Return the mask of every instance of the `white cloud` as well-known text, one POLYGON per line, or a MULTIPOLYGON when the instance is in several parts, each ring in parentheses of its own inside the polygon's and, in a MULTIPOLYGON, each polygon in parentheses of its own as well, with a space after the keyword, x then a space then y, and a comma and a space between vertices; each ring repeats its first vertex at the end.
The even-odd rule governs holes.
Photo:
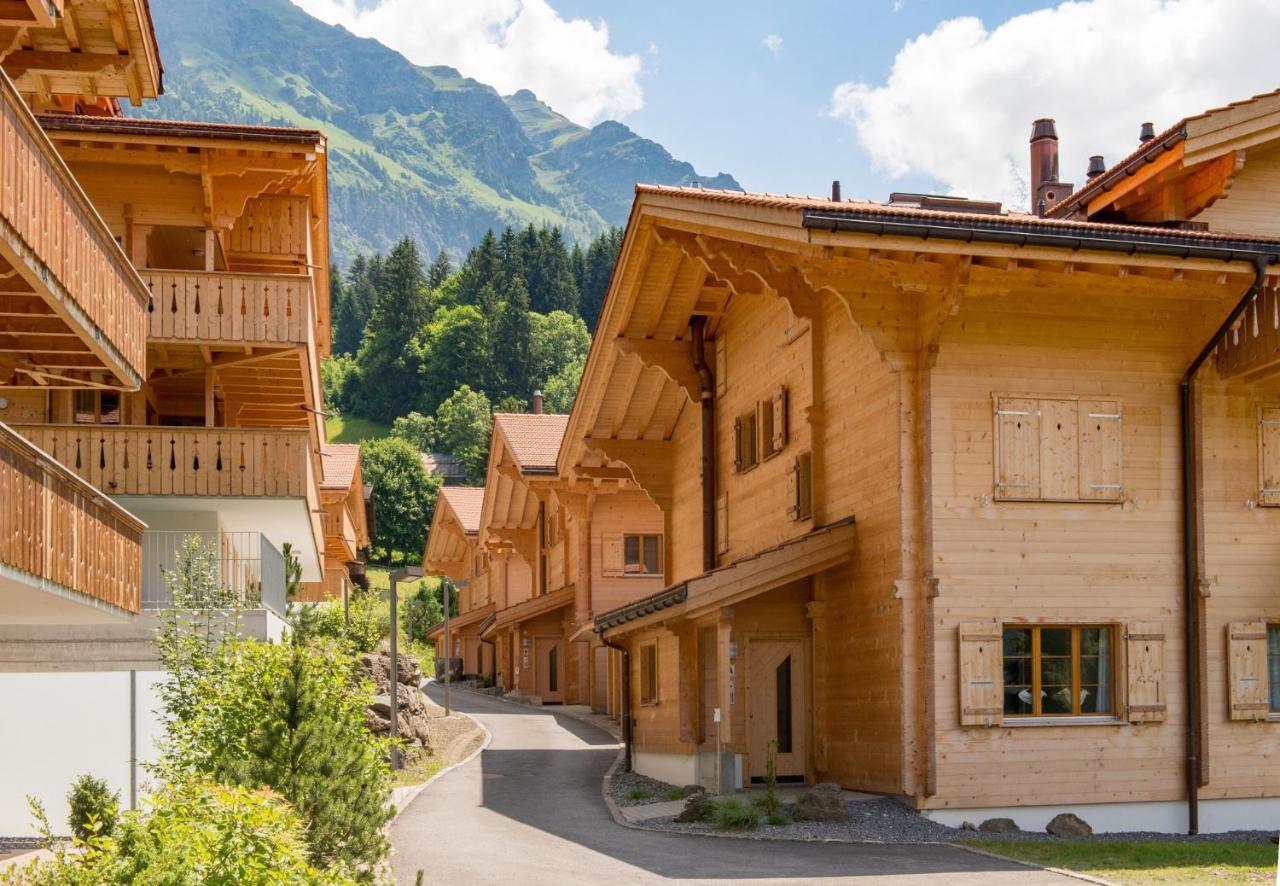
POLYGON ((1001 199, 1024 209, 1027 204, 1028 141, 1033 118, 1056 117, 1060 141, 1062 178, 1079 185, 1084 179, 1088 155, 1103 154, 1110 165, 1136 148, 1140 123, 1153 120, 1158 132, 1183 117, 1280 86, 1280 57, 1273 37, 1280 32, 1280 0, 1082 0, 1014 17, 990 31, 973 17, 951 19, 903 45, 883 86, 851 81, 834 88, 831 115, 849 121, 876 165, 891 176, 928 174, 946 191, 966 196, 1001 199))
POLYGON ((507 94, 526 87, 568 118, 587 126, 607 117, 622 117, 643 107, 641 56, 610 51, 606 22, 564 18, 545 0, 385 0, 293 0, 305 11, 331 24, 340 24, 358 35, 376 39, 420 65, 448 65, 507 94))
POLYGON ((905 8, 907 0, 894 0, 893 5, 893 11, 896 13, 901 11, 905 8))
POLYGON ((780 35, 772 33, 765 36, 761 41, 761 45, 767 49, 773 56, 777 57, 782 49, 783 39, 780 35))

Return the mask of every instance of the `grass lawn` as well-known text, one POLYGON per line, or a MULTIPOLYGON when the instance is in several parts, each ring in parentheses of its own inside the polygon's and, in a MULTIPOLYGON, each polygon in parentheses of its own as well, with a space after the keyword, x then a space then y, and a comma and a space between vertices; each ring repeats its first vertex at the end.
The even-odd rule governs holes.
POLYGON ((1249 884, 1274 883, 1276 878, 1277 847, 1271 844, 1223 843, 1179 843, 1096 841, 1081 842, 1059 841, 1012 841, 984 840, 965 843, 993 853, 1036 863, 1047 867, 1062 868, 1125 884, 1249 884))
POLYGON ((389 435, 390 430, 389 426, 370 420, 353 416, 332 415, 326 421, 326 430, 329 442, 338 443, 358 443, 364 440, 383 438, 389 435))
POLYGON ((403 768, 393 774, 393 787, 401 787, 422 784, 436 774, 443 767, 443 761, 438 757, 415 751, 410 753, 403 763, 403 768))

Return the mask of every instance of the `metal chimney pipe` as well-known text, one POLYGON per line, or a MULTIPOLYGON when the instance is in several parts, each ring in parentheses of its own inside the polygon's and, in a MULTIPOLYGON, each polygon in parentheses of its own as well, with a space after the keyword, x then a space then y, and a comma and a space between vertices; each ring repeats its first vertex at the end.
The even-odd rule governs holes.
POLYGON ((1091 180, 1105 173, 1106 169, 1104 158, 1102 155, 1095 155, 1090 157, 1087 172, 1087 178, 1091 180))
POLYGON ((539 389, 533 392, 532 399, 532 414, 539 415, 543 414, 544 409, 543 396, 542 391, 539 389))
POLYGON ((841 202, 842 198, 841 193, 841 184, 839 180, 835 180, 832 182, 831 193, 831 202, 841 202))
POLYGON ((1154 124, 1150 122, 1145 122, 1141 125, 1139 142, 1144 144, 1154 139, 1155 135, 1154 124))

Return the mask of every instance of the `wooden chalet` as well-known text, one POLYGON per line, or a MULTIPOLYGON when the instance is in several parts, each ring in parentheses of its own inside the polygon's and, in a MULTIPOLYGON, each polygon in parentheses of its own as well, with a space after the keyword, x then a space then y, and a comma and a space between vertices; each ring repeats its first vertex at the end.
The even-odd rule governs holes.
POLYGON ((424 573, 450 579, 456 588, 459 612, 449 621, 450 637, 445 641, 443 620, 429 631, 428 640, 435 642, 437 656, 461 659, 466 674, 493 677, 494 657, 492 646, 479 640, 480 625, 494 612, 495 606, 490 596, 486 558, 478 543, 485 491, 483 487, 449 486, 441 488, 425 548, 423 561, 424 573))
POLYGON ((321 446, 323 478, 320 484, 320 496, 324 537, 324 581, 319 583, 304 583, 297 602, 316 602, 331 598, 347 599, 353 584, 363 573, 363 563, 370 541, 367 494, 362 474, 359 444, 326 443, 321 446))
POLYGON ((888 204, 641 186, 559 457, 560 473, 623 467, 663 510, 665 588, 595 617, 595 631, 625 651, 633 767, 659 779, 729 788, 763 778, 772 742, 780 778, 897 795, 947 823, 1006 814, 1033 831, 1070 809, 1102 831, 1248 828, 1280 807, 1280 782, 1268 762, 1280 748, 1280 601, 1273 578, 1280 566, 1280 450, 1270 429, 1280 421, 1279 225, 1254 209, 1266 196, 1274 95, 1184 121, 1188 176, 1223 167, 1211 145, 1224 145, 1241 171, 1211 202, 1174 166, 1128 160, 1064 201, 1052 124, 1037 127, 1042 164, 1032 183, 1052 218, 954 198, 896 194, 888 204), (1189 219, 1081 215, 1073 206, 1136 206, 1197 207, 1189 219))

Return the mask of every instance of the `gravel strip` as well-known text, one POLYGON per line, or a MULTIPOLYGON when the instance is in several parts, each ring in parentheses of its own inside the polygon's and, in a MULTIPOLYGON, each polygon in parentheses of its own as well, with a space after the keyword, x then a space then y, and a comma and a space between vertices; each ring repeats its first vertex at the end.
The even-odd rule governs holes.
POLYGON ((667 791, 674 790, 675 786, 632 772, 618 772, 611 781, 611 795, 618 806, 623 807, 638 806, 670 801, 663 793, 667 791), (629 791, 638 788, 646 789, 652 792, 652 796, 645 799, 630 799, 627 795, 629 791))
POLYGON ((0 837, 0 853, 19 852, 30 851, 44 847, 44 842, 41 838, 23 837, 0 837))
MULTIPOLYGON (((991 833, 954 828, 931 820, 891 797, 849 802, 849 820, 842 822, 793 822, 783 825, 763 825, 752 831, 734 832, 730 835, 751 839, 889 843, 964 842, 978 840, 1018 842, 1052 840, 1071 840, 1081 842, 1243 843, 1266 844, 1273 841, 1274 831, 1236 831, 1217 834, 1188 835, 1147 832, 1110 833, 1077 838, 1058 838, 1043 832, 991 833)), ((612 783, 613 798, 621 806, 643 805, 661 800, 661 792, 672 786, 632 773, 618 773, 612 783), (628 789, 642 785, 654 790, 658 797, 645 801, 629 801, 624 797, 628 789)), ((635 823, 641 827, 684 834, 725 834, 708 822, 684 823, 665 817, 635 823)), ((785 804, 782 811, 789 816, 794 805, 785 804)), ((741 796, 748 803, 750 796, 741 796)))

